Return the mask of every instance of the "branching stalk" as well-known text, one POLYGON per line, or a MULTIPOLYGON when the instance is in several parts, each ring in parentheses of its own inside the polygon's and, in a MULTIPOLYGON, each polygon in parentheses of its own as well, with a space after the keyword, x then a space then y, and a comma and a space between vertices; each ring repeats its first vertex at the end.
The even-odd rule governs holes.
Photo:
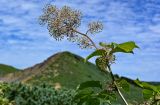
MULTIPOLYGON (((108 65, 108 68, 113 82, 115 86, 116 90, 125 104, 126 105, 128 105, 128 103, 121 92, 117 85, 115 78, 111 70, 110 65, 108 65)), ((73 31, 79 34, 84 36, 89 39, 93 46, 97 49, 98 49, 98 48, 95 43, 94 43, 90 37, 88 37, 88 35, 80 32, 76 30, 72 29, 73 31)))
POLYGON ((88 37, 88 35, 80 32, 74 29, 71 30, 81 35, 86 37, 92 44, 97 50, 98 48, 95 43, 94 43, 90 37, 88 37))
MULTIPOLYGON (((115 86, 116 90, 125 104, 126 105, 128 105, 128 103, 121 92, 117 85, 116 81, 111 69, 110 65, 108 65, 108 68, 113 82, 115 86)), ((94 43, 90 37, 88 37, 88 35, 80 32, 76 30, 72 29, 73 31, 79 34, 84 36, 89 39, 93 46, 97 49, 98 49, 98 48, 95 43, 94 43)))
MULTIPOLYGON (((98 21, 96 22, 92 22, 89 24, 89 28, 86 33, 83 33, 77 30, 76 29, 80 26, 81 20, 82 15, 80 11, 74 10, 67 6, 64 6, 64 7, 60 9, 56 8, 56 6, 50 5, 45 8, 44 9, 44 13, 41 17, 40 15, 40 22, 42 25, 46 24, 48 25, 48 29, 50 33, 50 35, 56 39, 56 40, 61 39, 63 39, 65 35, 67 38, 72 36, 74 33, 74 32, 85 37, 84 42, 82 44, 84 43, 85 45, 87 42, 87 46, 90 45, 89 47, 92 46, 97 50, 99 49, 96 45, 88 35, 88 32, 95 33, 100 32, 103 28, 103 27, 102 23, 98 21), (86 42, 85 44, 85 40, 87 40, 86 42)), ((117 83, 116 82, 115 78, 110 67, 110 65, 107 65, 108 69, 109 69, 109 73, 115 86, 116 90, 122 99, 124 101, 125 105, 129 105, 128 104, 126 100, 118 87, 117 83)), ((105 62, 105 64, 109 64, 110 58, 105 58, 100 61, 105 62)), ((105 73, 108 74, 108 72, 107 67, 105 73)), ((105 55, 104 53, 104 57, 108 57, 105 55)), ((137 48, 136 44, 135 47, 136 48, 137 48)), ((81 37, 82 39, 84 38, 82 37, 81 37)), ((81 39, 79 40, 81 41, 81 39)), ((81 42, 79 43, 81 44, 81 42)), ((133 44, 135 43, 131 43, 133 44)), ((103 56, 101 57, 103 58, 103 56)))
POLYGON ((88 29, 86 32, 86 36, 88 34, 91 29, 88 29))
POLYGON ((109 64, 108 67, 110 73, 109 73, 111 76, 113 82, 115 86, 116 90, 125 104, 126 105, 128 105, 128 103, 121 92, 117 85, 115 78, 111 70, 111 68, 109 64))

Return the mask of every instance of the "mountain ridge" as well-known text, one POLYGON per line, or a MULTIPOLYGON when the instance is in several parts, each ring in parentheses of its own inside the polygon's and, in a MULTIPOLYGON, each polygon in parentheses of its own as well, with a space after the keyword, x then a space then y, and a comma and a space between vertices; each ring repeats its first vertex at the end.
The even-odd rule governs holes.
MULTIPOLYGON (((62 59, 64 58, 60 56, 65 55, 64 57, 70 55, 70 57, 74 57, 74 60, 80 60, 82 63, 84 60, 85 59, 80 56, 72 53, 68 51, 62 51, 64 52, 59 52, 55 54, 54 54, 46 59, 42 62, 34 65, 30 67, 28 67, 24 69, 22 70, 24 71, 19 70, 15 72, 14 71, 6 74, 6 76, 2 77, 4 76, 0 77, 0 81, 10 82, 19 81, 24 82, 24 83, 29 80, 34 76, 38 75, 45 70, 42 70, 47 67, 45 66, 52 65, 50 64, 54 62, 58 59, 62 59)), ((130 82, 131 83, 133 83, 133 80, 129 78, 123 77, 122 75, 122 79, 123 78, 130 82)), ((155 85, 159 85, 160 83, 160 82, 156 82, 152 81, 154 82, 147 82, 152 84, 155 85)), ((97 67, 93 64, 89 62, 86 63, 89 64, 93 66, 95 66, 93 67, 97 69, 95 70, 99 71, 97 67)), ((14 68, 14 67, 6 65, 7 67, 11 67, 14 68)), ((3 65, 5 64, 0 64, 0 66, 3 65)), ((148 81, 144 81, 142 82, 146 82, 148 81)), ((16 67, 15 69, 17 70, 16 67)), ((69 62, 68 60, 67 62, 69 62)), ((54 75, 56 75, 55 73, 54 75)))
POLYGON ((67 51, 63 51, 65 52, 60 52, 53 55, 49 57, 45 60, 42 62, 30 67, 24 69, 23 71, 19 71, 15 73, 11 73, 2 78, 0 78, 1 81, 10 82, 16 82, 16 81, 25 83, 38 84, 46 81, 51 84, 53 83, 56 84, 62 84, 63 86, 70 87, 75 87, 80 83, 89 80, 99 80, 103 81, 107 79, 105 78, 109 78, 99 70, 98 69, 95 65, 89 62, 85 63, 84 62, 84 58, 67 51), (70 81, 74 80, 73 83, 70 81))
MULTIPOLYGON (((60 52, 53 55, 49 57, 45 60, 42 62, 30 67, 26 68, 22 71, 19 71, 12 73, 7 74, 5 77, 0 77, 0 81, 7 82, 20 82, 31 85, 48 84, 56 89, 66 87, 64 88, 74 89, 81 83, 86 81, 93 80, 101 81, 105 86, 111 83, 111 78, 109 75, 105 74, 98 69, 95 64, 88 62, 84 63, 84 58, 74 54, 67 51, 63 52, 60 52)), ((142 90, 141 88, 137 87, 133 80, 125 77, 120 77, 117 75, 114 76, 117 78, 121 78, 127 80, 130 85, 130 89, 131 91, 127 93, 123 91, 122 92, 129 102, 131 102, 134 100, 140 102, 142 102, 143 101, 142 90)), ((117 99, 117 103, 123 103, 119 96, 117 99)), ((156 83, 159 84, 160 84, 160 83, 156 83)))

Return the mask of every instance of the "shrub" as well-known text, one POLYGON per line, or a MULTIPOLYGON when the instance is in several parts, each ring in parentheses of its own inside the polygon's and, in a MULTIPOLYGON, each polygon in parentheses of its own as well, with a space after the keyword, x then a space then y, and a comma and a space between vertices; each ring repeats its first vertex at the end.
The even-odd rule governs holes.
POLYGON ((48 85, 43 84, 43 85, 36 86, 32 86, 26 85, 19 83, 13 83, 9 84, 5 84, 7 88, 0 89, 3 91, 4 95, 2 95, 6 98, 3 98, 3 104, 1 105, 10 105, 4 103, 10 102, 14 103, 16 105, 70 105, 75 103, 72 103, 72 100, 74 96, 75 91, 70 89, 63 89, 57 90, 48 85))

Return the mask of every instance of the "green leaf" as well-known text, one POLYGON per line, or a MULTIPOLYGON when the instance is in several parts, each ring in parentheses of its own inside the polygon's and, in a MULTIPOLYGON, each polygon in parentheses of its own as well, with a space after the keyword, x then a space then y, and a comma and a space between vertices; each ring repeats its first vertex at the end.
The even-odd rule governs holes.
POLYGON ((125 80, 123 79, 119 82, 120 88, 121 86, 123 90, 127 92, 129 92, 130 88, 130 84, 125 80))
POLYGON ((80 90, 91 87, 95 87, 100 88, 102 89, 102 85, 100 81, 86 81, 88 82, 81 83, 78 87, 77 89, 80 90))
POLYGON ((88 97, 89 96, 95 92, 91 89, 83 89, 85 90, 78 91, 73 100, 76 101, 74 100, 80 99, 84 99, 88 97))
POLYGON ((105 42, 101 42, 98 44, 102 47, 109 48, 107 47, 111 48, 111 44, 103 43, 105 42))
POLYGON ((77 105, 84 105, 82 104, 86 101, 84 100, 79 100, 81 101, 77 102, 77 105))
POLYGON ((97 98, 89 98, 91 99, 87 100, 86 105, 100 105, 100 100, 97 98))
POLYGON ((87 101, 88 97, 88 96, 81 98, 77 103, 76 101, 77 105, 85 105, 83 104, 87 101))
POLYGON ((101 42, 99 44, 101 47, 114 49, 114 48, 118 46, 118 44, 113 42, 108 44, 101 42))
POLYGON ((138 80, 134 80, 134 81, 139 87, 143 88, 143 86, 139 80, 137 79, 138 80))
POLYGON ((99 99, 101 103, 100 105, 111 105, 111 101, 109 100, 103 99, 99 99))
POLYGON ((155 92, 159 92, 158 87, 157 87, 153 85, 151 85, 145 82, 141 82, 138 80, 133 81, 140 87, 144 89, 148 89, 154 91, 155 92))
POLYGON ((102 92, 98 93, 98 98, 104 100, 109 100, 110 102, 113 101, 113 102, 116 101, 117 98, 115 94, 111 92, 104 91, 100 91, 102 92))
POLYGON ((107 44, 102 42, 100 42, 99 45, 103 47, 107 47, 107 44))
POLYGON ((153 91, 145 89, 141 92, 143 92, 143 98, 147 100, 151 98, 153 95, 153 91))
POLYGON ((158 91, 157 87, 144 82, 142 84, 144 88, 146 88, 152 90, 156 92, 158 92, 158 91))
POLYGON ((123 43, 119 44, 113 43, 111 44, 115 47, 112 51, 112 53, 122 52, 125 53, 133 53, 133 49, 136 48, 140 48, 134 43, 136 42, 130 41, 128 42, 123 43))
POLYGON ((95 56, 99 56, 103 54, 104 52, 105 54, 105 50, 101 49, 97 49, 99 50, 96 50, 90 54, 90 55, 86 57, 85 62, 89 60, 91 58, 95 56))

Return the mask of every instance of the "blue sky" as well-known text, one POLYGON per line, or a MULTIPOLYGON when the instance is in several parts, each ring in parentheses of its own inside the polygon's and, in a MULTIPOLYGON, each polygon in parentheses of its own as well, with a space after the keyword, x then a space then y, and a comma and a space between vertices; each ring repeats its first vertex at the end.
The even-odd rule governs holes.
POLYGON ((116 64, 112 65, 113 72, 122 76, 126 76, 134 79, 138 78, 142 80, 151 81, 160 81, 159 74, 160 76, 160 0, 0 0, 0 63, 7 64, 20 68, 25 68, 31 66, 44 60, 48 57, 58 52, 67 50, 79 55, 86 57, 92 50, 83 50, 79 49, 76 45, 65 40, 58 42, 51 38, 46 28, 39 25, 38 21, 38 17, 42 14, 42 9, 47 3, 51 3, 60 7, 66 5, 81 10, 83 14, 82 26, 81 26, 80 30, 84 31, 89 21, 98 20, 102 21, 104 24, 104 30, 92 38, 94 40, 98 43, 99 41, 110 42, 114 41, 120 43, 126 41, 135 41, 139 45, 141 49, 135 51, 135 55, 127 54, 117 54, 117 59, 116 64))

